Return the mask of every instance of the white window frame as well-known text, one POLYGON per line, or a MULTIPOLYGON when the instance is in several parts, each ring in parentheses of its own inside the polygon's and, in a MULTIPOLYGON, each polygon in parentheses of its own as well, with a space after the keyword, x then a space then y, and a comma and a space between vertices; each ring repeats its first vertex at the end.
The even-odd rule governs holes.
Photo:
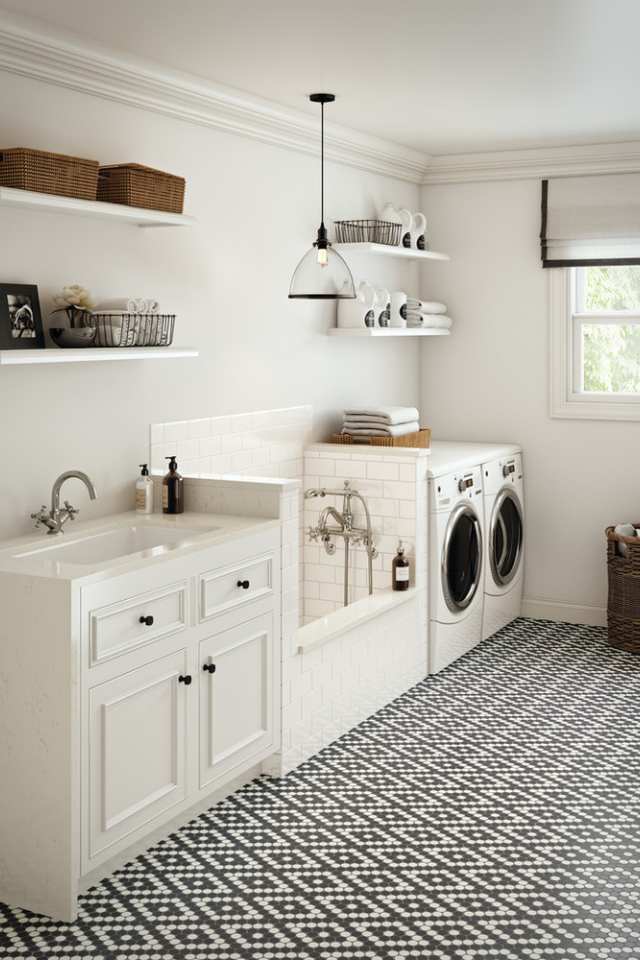
POLYGON ((571 268, 554 268, 546 271, 549 275, 549 331, 550 353, 550 414, 552 418, 606 420, 640 420, 640 394, 586 393, 582 390, 582 326, 586 323, 640 323, 640 312, 635 311, 615 312, 577 312, 579 271, 571 268))

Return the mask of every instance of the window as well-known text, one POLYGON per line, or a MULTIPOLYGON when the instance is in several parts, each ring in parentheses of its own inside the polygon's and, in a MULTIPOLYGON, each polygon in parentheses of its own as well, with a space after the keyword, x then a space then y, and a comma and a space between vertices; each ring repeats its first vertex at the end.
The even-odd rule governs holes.
POLYGON ((604 419, 640 419, 640 266, 617 265, 567 268, 551 271, 551 341, 552 367, 551 374, 552 416, 604 419))

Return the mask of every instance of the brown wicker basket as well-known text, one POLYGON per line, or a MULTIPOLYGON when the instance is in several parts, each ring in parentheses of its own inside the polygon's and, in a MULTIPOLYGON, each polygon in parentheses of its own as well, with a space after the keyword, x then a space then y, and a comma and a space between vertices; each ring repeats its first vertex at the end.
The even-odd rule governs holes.
POLYGON ((96 201, 99 163, 92 160, 25 148, 0 149, 0 186, 15 188, 36 192, 96 201))
POLYGON ((167 212, 182 213, 184 200, 185 180, 180 177, 138 164, 124 164, 100 167, 98 183, 98 199, 102 201, 167 212))
POLYGON ((346 434, 335 434, 330 437, 328 442, 339 444, 354 444, 389 447, 430 448, 430 442, 431 432, 430 428, 421 428, 418 432, 399 437, 371 436, 354 436, 346 434))
MULTIPOLYGON (((634 653, 640 653, 640 537, 625 537, 614 533, 614 526, 606 528, 607 544, 608 595, 607 621, 608 625, 608 641, 613 646, 634 653), (626 556, 619 555, 617 544, 626 544, 626 556)), ((636 529, 640 528, 640 524, 633 524, 636 529)))

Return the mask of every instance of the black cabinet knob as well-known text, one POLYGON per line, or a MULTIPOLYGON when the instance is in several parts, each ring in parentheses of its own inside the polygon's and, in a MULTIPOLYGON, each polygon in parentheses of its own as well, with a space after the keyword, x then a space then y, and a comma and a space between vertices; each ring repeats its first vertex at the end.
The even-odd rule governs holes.
POLYGON ((145 624, 147 626, 152 626, 154 622, 154 619, 152 615, 146 616, 140 616, 139 621, 141 624, 145 624))
POLYGON ((216 665, 212 663, 208 663, 210 664, 204 664, 203 667, 203 671, 206 671, 212 674, 216 672, 216 665))
POLYGON ((187 686, 191 684, 192 682, 192 677, 189 675, 181 675, 178 677, 178 681, 185 684, 187 686))
POLYGON ((248 580, 238 580, 237 583, 237 587, 245 590, 249 589, 250 585, 250 581, 248 580))

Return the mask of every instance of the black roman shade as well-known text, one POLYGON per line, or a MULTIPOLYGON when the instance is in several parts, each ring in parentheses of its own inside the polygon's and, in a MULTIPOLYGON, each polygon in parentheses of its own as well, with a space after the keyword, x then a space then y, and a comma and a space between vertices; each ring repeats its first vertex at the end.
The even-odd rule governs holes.
POLYGON ((543 267, 597 266, 623 264, 640 264, 640 172, 627 174, 597 175, 552 178, 542 181, 541 230, 541 254, 543 267))

